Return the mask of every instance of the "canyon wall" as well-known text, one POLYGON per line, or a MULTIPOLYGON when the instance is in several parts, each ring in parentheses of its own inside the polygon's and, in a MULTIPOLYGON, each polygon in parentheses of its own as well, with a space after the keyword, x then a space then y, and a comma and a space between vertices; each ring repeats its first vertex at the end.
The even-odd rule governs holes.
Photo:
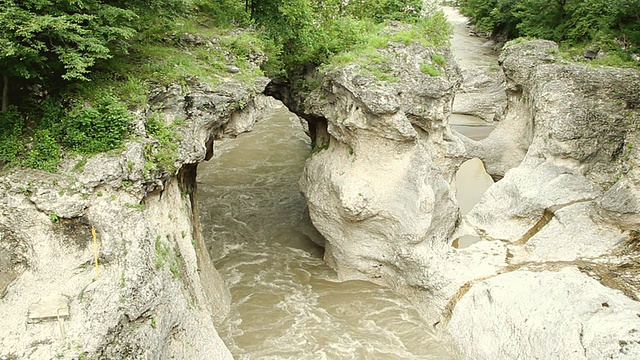
POLYGON ((528 41, 505 47, 499 59, 507 80, 508 102, 505 119, 487 139, 477 142, 465 139, 468 155, 482 159, 491 175, 502 179, 489 189, 463 222, 485 241, 499 244, 507 250, 507 265, 496 277, 472 281, 456 298, 448 328, 460 346, 472 357, 478 359, 513 358, 634 359, 640 356, 640 298, 638 235, 640 227, 639 187, 640 75, 636 70, 599 67, 567 62, 561 57, 556 44, 548 41, 528 41))
POLYGON ((199 83, 155 88, 149 96, 149 107, 140 113, 133 127, 136 133, 123 149, 101 154, 85 159, 77 157, 64 160, 57 174, 16 168, 5 171, 0 178, 0 315, 3 325, 0 329, 0 359, 78 358, 141 358, 150 359, 187 358, 232 359, 231 355, 217 333, 214 324, 222 320, 229 308, 229 292, 213 265, 201 236, 195 199, 197 163, 211 156, 213 140, 218 136, 232 136, 249 129, 259 116, 266 79, 261 78, 250 84, 228 82, 213 88, 199 83), (165 123, 173 128, 176 135, 177 149, 167 170, 161 168, 149 158, 161 145, 146 136, 144 123, 151 114, 160 115, 165 123), (95 249, 91 231, 96 233, 95 249))
POLYGON ((448 120, 455 93, 461 82, 460 72, 447 49, 390 43, 382 52, 390 58, 388 72, 398 81, 381 81, 358 64, 340 67, 315 74, 321 85, 308 95, 271 91, 308 122, 315 147, 299 182, 314 224, 326 239, 325 260, 345 279, 358 278, 383 283, 415 296, 425 315, 454 338, 461 352, 474 359, 517 358, 637 358, 640 351, 640 308, 637 277, 638 273, 638 148, 640 76, 637 71, 573 64, 562 60, 554 42, 534 41, 506 47, 499 62, 506 78, 507 105, 495 131, 485 140, 475 142, 449 129, 448 120), (455 172, 463 161, 476 157, 481 159, 496 182, 467 216, 460 216, 455 198, 455 172), (466 248, 457 248, 455 240, 464 235, 478 236, 482 240, 466 248), (439 77, 422 73, 420 63, 438 67, 439 77), (447 60, 442 64, 433 63, 434 52, 447 60))

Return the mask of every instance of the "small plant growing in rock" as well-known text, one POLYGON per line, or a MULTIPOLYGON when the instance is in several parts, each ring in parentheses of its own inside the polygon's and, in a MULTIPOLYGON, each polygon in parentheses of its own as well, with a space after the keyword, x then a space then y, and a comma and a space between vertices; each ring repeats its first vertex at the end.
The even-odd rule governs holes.
POLYGON ((443 66, 446 64, 446 60, 442 55, 434 53, 431 56, 432 61, 441 66, 443 66))
POLYGON ((330 142, 328 139, 327 141, 320 145, 318 145, 316 144, 313 148, 312 152, 310 153, 313 155, 318 153, 329 148, 330 144, 330 142))
POLYGON ((143 204, 137 204, 139 203, 134 204, 130 203, 126 203, 125 206, 127 206, 127 207, 141 211, 145 209, 145 205, 143 204))
POLYGON ((430 64, 426 63, 422 63, 420 66, 420 71, 425 74, 427 75, 434 76, 441 76, 442 74, 436 67, 430 64))
MULTIPOLYGON (((170 245, 162 241, 161 237, 157 236, 155 243, 155 257, 154 262, 156 269, 160 269, 167 265, 171 273, 173 278, 180 278, 180 265, 181 259, 173 250, 170 245)), ((171 236, 167 235, 167 240, 170 241, 170 237, 171 236)))
POLYGON ((74 165, 73 170, 74 172, 78 173, 82 173, 87 162, 87 159, 83 157, 74 165))
POLYGON ((33 181, 30 181, 27 185, 27 186, 22 189, 22 193, 26 196, 30 196, 33 191, 33 185, 34 185, 33 181))

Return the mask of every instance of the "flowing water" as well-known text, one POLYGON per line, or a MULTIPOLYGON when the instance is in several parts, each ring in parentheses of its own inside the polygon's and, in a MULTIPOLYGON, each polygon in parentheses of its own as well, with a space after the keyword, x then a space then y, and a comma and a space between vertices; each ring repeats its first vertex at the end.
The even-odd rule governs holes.
POLYGON ((455 359, 452 351, 435 337, 431 326, 425 322, 408 300, 384 287, 362 281, 339 282, 336 275, 322 260, 323 249, 311 242, 312 230, 297 183, 310 147, 297 118, 282 108, 274 110, 266 122, 258 124, 251 133, 241 135, 236 139, 216 144, 217 157, 199 166, 198 195, 204 235, 208 237, 209 248, 216 265, 232 292, 232 311, 219 330, 236 359, 455 359))
MULTIPOLYGON (((483 66, 497 66, 498 53, 491 48, 490 43, 486 39, 468 35, 467 19, 459 13, 456 8, 444 6, 442 8, 448 20, 453 26, 453 36, 451 42, 451 50, 458 63, 463 70, 483 66)), ((476 157, 463 163, 456 174, 456 183, 457 189, 456 196, 460 206, 461 214, 466 215, 480 199, 483 193, 494 183, 492 179, 486 172, 483 163, 476 157)), ((474 140, 482 140, 488 136, 495 126, 487 123, 481 119, 473 116, 458 114, 452 114, 449 120, 451 127, 463 135, 474 140)), ((453 242, 456 248, 466 248, 481 240, 476 236, 466 235, 453 242)))
POLYGON ((449 21, 453 26, 453 35, 451 43, 451 50, 461 68, 465 69, 480 66, 497 66, 498 53, 491 48, 490 44, 486 39, 469 35, 469 30, 466 26, 468 19, 460 14, 456 8, 446 6, 442 6, 442 10, 449 21))
MULTIPOLYGON (((236 359, 456 359, 451 348, 436 337, 431 326, 423 319, 408 300, 384 287, 362 281, 338 281, 335 273, 322 260, 323 249, 310 240, 316 235, 305 212, 306 206, 298 190, 297 182, 310 150, 309 140, 303 132, 298 119, 282 107, 271 111, 253 131, 232 140, 216 142, 214 158, 199 166, 198 197, 203 233, 216 266, 225 280, 232 294, 232 310, 219 331, 236 359)), ((458 197, 465 212, 472 206, 488 184, 481 179, 485 171, 478 160, 464 165, 458 175, 458 197)), ((456 130, 476 140, 485 137, 493 129, 477 119, 459 117, 451 118, 456 130)), ((466 38, 452 40, 470 44, 465 33, 466 38)))

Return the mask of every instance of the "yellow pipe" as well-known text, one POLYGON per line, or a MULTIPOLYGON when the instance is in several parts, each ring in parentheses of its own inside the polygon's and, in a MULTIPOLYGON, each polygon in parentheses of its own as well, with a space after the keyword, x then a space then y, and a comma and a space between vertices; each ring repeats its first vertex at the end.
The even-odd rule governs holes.
POLYGON ((95 228, 94 228, 92 224, 91 229, 91 231, 93 239, 94 257, 94 261, 96 274, 96 279, 97 279, 99 275, 98 252, 97 237, 95 228))

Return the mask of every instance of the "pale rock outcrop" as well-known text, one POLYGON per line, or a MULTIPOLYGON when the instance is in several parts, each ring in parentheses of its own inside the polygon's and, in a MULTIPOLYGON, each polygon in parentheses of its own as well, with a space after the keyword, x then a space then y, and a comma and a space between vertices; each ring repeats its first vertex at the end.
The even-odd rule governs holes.
POLYGON ((469 156, 479 156, 495 179, 505 176, 489 189, 464 219, 462 228, 480 235, 484 241, 494 243, 507 249, 507 266, 496 276, 471 282, 451 301, 452 315, 447 327, 454 340, 469 357, 477 359, 515 358, 636 359, 640 353, 640 311, 638 275, 638 229, 640 225, 638 194, 639 139, 640 73, 634 70, 592 67, 564 62, 559 57, 556 44, 548 41, 529 41, 505 47, 500 59, 507 81, 508 103, 504 120, 488 138, 478 142, 463 138, 469 156), (495 153, 512 153, 510 158, 495 153))
POLYGON ((604 286, 594 279, 572 267, 552 271, 540 271, 520 270, 502 274, 475 284, 458 303, 452 315, 449 328, 469 358, 480 360, 488 359, 638 359, 640 355, 640 303, 632 300, 619 291, 604 286))
POLYGON ((144 166, 157 144, 143 136, 145 112, 141 111, 135 127, 140 139, 127 142, 125 151, 97 155, 88 159, 72 158, 63 161, 57 174, 25 169, 12 169, 0 176, 0 319, 0 358, 46 359, 50 358, 161 359, 172 358, 195 359, 232 359, 231 354, 216 332, 215 323, 223 319, 229 307, 229 292, 212 263, 201 235, 195 198, 196 165, 211 155, 213 138, 222 135, 224 126, 233 118, 231 136, 248 129, 260 114, 252 108, 264 103, 260 94, 267 80, 258 78, 254 84, 226 83, 216 88, 201 84, 192 84, 184 88, 176 85, 156 89, 151 95, 149 112, 161 113, 168 124, 173 123, 180 140, 171 170, 144 166), (95 268, 91 228, 97 233, 98 274, 95 268), (47 318, 32 318, 36 304, 47 318), (49 299, 56 299, 55 308, 47 309, 49 299))
POLYGON ((425 313, 436 321, 449 300, 465 283, 479 276, 495 275, 506 259, 506 249, 498 244, 485 242, 477 246, 471 251, 451 247, 452 236, 458 225, 459 211, 455 195, 455 171, 466 158, 462 143, 451 131, 448 124, 454 94, 461 81, 460 72, 448 49, 427 47, 417 44, 389 43, 387 48, 378 50, 389 59, 383 68, 398 81, 382 81, 359 65, 349 65, 328 70, 315 75, 320 86, 305 97, 292 88, 287 89, 272 83, 267 89, 308 122, 314 148, 300 180, 301 190, 307 201, 312 222, 326 240, 325 259, 343 279, 359 278, 391 285, 402 291, 416 292, 424 301, 425 313), (420 64, 428 64, 439 70, 441 76, 430 76, 421 71, 420 64), (433 61, 439 55, 445 59, 444 63, 433 61))
POLYGON ((463 80, 460 88, 456 93, 452 109, 452 113, 457 114, 472 115, 488 122, 501 119, 507 103, 507 97, 505 91, 505 77, 501 70, 497 65, 480 66, 462 70, 463 80))
MULTIPOLYGON (((507 117, 527 124, 533 130, 531 143, 520 165, 508 171, 503 179, 490 188, 480 202, 468 215, 466 220, 487 239, 497 239, 526 246, 527 253, 535 254, 537 261, 545 260, 537 252, 542 251, 548 254, 548 260, 572 260, 582 257, 596 257, 604 254, 630 235, 628 229, 639 226, 638 222, 622 225, 610 220, 608 224, 597 218, 597 214, 618 213, 634 214, 635 191, 628 186, 635 174, 634 148, 637 107, 640 102, 640 74, 634 70, 589 68, 583 65, 564 64, 557 57, 557 45, 547 41, 534 41, 506 47, 500 58, 509 82, 510 102, 507 117), (559 255, 553 255, 547 250, 557 246, 559 255), (571 243, 575 244, 573 250, 565 248, 571 243), (521 104, 528 104, 528 109, 522 109, 521 104), (608 210, 603 209, 599 204, 606 204, 608 210), (581 228, 581 236, 574 232, 581 228), (548 223, 551 228, 542 231, 548 223)), ((468 148, 472 152, 484 146, 491 151, 495 149, 491 137, 468 148)), ((490 170, 493 158, 484 158, 477 152, 490 170)))

